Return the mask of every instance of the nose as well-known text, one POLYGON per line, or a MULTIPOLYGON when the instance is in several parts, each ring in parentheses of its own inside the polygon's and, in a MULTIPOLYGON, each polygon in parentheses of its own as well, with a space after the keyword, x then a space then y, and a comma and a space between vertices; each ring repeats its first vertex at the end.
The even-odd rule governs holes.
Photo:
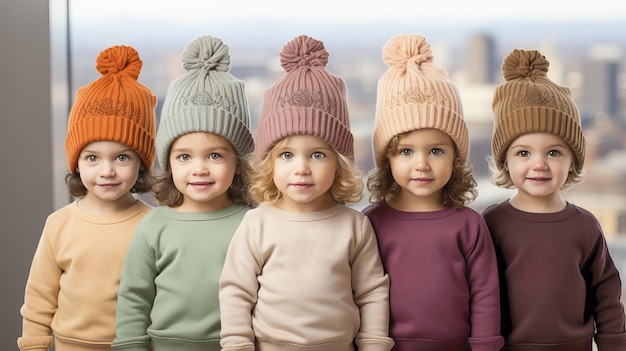
POLYGON ((115 168, 113 162, 108 161, 104 161, 100 170, 100 176, 103 177, 111 177, 115 176, 115 168))
POLYGON ((534 170, 543 170, 547 169, 547 163, 545 157, 541 156, 537 156, 533 158, 533 162, 532 166, 534 170))
POLYGON ((203 159, 196 159, 193 166, 193 171, 192 171, 194 175, 206 175, 210 172, 207 165, 207 161, 203 159))
POLYGON ((413 159, 413 166, 415 170, 421 170, 419 171, 427 170, 429 169, 429 165, 428 160, 426 155, 418 154, 420 153, 415 153, 413 159))
POLYGON ((308 159, 307 159, 303 157, 300 157, 293 161, 295 161, 295 173, 298 175, 309 174, 310 172, 310 168, 308 163, 308 159))

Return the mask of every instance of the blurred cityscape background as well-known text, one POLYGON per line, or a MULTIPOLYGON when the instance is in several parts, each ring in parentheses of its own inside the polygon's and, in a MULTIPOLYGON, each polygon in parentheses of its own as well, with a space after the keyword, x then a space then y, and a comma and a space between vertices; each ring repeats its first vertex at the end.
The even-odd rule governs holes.
MULTIPOLYGON (((176 1, 175 6, 165 1, 143 2, 135 12, 117 0, 106 2, 106 8, 96 6, 89 2, 69 2, 70 80, 72 91, 98 77, 94 61, 100 51, 111 45, 125 44, 137 47, 144 64, 139 80, 150 87, 159 97, 158 115, 169 83, 183 73, 179 57, 187 43, 201 35, 219 36, 230 48, 232 61, 231 73, 246 82, 253 125, 256 129, 265 90, 284 73, 279 63, 278 55, 283 45, 299 34, 305 34, 323 41, 330 55, 328 69, 347 80, 348 100, 356 143, 357 162, 365 172, 372 168, 371 142, 374 120, 377 81, 386 68, 381 53, 383 46, 393 35, 411 33, 424 34, 432 45, 436 63, 446 68, 459 89, 471 138, 470 156, 479 185, 477 200, 470 206, 479 210, 510 195, 511 191, 497 188, 490 183, 486 158, 489 154, 492 125, 491 101, 495 87, 502 82, 500 67, 503 58, 514 48, 539 49, 550 62, 548 76, 556 82, 570 87, 580 110, 587 142, 586 175, 584 181, 565 192, 566 199, 593 212, 600 220, 619 269, 626 275, 626 140, 626 75, 624 51, 626 47, 626 15, 599 2, 585 8, 604 11, 599 14, 590 10, 586 18, 584 7, 571 17, 562 11, 551 17, 532 17, 508 8, 489 17, 467 12, 459 2, 442 1, 441 7, 421 10, 393 1, 369 12, 357 8, 360 3, 349 1, 335 13, 331 4, 307 17, 305 4, 276 1, 245 4, 241 1, 215 6, 191 0, 176 1), (274 14, 291 9, 284 18, 274 14), (291 6, 304 6, 296 11, 291 6)), ((548 13, 541 2, 535 2, 533 11, 548 13)), ((489 12, 489 6, 507 6, 494 1, 477 11, 489 12)), ((577 5, 573 2, 567 7, 573 12, 577 5)), ((54 156, 64 158, 64 152, 54 156)))

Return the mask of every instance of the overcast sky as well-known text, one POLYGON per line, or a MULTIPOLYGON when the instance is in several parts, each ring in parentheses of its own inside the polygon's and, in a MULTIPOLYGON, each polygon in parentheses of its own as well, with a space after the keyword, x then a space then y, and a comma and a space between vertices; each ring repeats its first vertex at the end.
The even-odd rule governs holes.
POLYGON ((106 17, 116 17, 121 19, 126 17, 161 18, 170 20, 174 23, 195 20, 225 21, 267 18, 269 20, 281 20, 290 19, 295 21, 310 20, 318 22, 366 22, 379 19, 413 20, 418 21, 447 20, 471 22, 490 20, 543 20, 547 19, 562 20, 603 20, 626 19, 626 7, 614 0, 528 0, 522 1, 500 0, 386 0, 382 1, 372 0, 316 0, 312 1, 294 0, 104 0, 100 6, 96 1, 71 1, 72 11, 83 20, 106 17))

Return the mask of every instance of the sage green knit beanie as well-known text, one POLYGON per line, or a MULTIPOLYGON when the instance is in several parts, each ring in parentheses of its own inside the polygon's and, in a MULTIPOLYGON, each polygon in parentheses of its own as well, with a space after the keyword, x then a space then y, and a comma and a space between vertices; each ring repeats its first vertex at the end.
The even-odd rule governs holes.
POLYGON ((231 61, 229 47, 218 38, 209 36, 202 36, 189 43, 181 56, 182 66, 187 72, 170 83, 163 105, 156 140, 157 157, 162 170, 169 169, 168 161, 170 148, 175 139, 185 134, 195 132, 210 132, 228 139, 240 156, 253 152, 254 144, 250 128, 249 108, 245 88, 245 83, 229 73, 231 61))

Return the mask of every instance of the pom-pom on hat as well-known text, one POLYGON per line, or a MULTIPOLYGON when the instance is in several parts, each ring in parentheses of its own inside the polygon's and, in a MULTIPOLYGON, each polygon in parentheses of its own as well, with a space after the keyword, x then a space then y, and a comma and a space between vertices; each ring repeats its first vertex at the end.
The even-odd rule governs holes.
POLYGON ((397 135, 419 129, 433 128, 448 134, 455 143, 462 157, 467 159, 469 152, 469 135, 467 126, 463 118, 462 106, 457 88, 449 79, 445 69, 433 63, 434 57, 430 45, 424 36, 417 34, 405 34, 393 37, 384 45, 382 53, 384 62, 388 65, 388 69, 378 81, 376 111, 376 119, 373 142, 376 163, 383 156, 391 139, 397 135))
POLYGON ((491 146, 493 156, 498 170, 503 170, 507 150, 511 143, 518 137, 525 134, 539 132, 550 133, 561 137, 572 149, 576 163, 576 169, 579 174, 584 166, 586 142, 583 134, 579 112, 572 98, 569 88, 555 84, 547 76, 549 63, 539 51, 531 50, 515 49, 506 56, 502 64, 502 71, 505 81, 496 88, 492 105, 494 117, 494 126, 491 146))
POLYGON ((115 141, 126 145, 133 149, 140 157, 145 168, 150 170, 154 162, 155 154, 155 145, 156 121, 155 110, 157 98, 149 88, 138 82, 138 78, 143 64, 137 51, 129 46, 114 46, 101 51, 96 60, 96 68, 102 77, 89 84, 78 89, 75 100, 70 112, 68 122, 68 131, 65 143, 65 148, 69 171, 75 173, 77 169, 79 153, 87 145, 96 141, 115 141))
POLYGON ((209 36, 201 36, 188 43, 181 56, 182 66, 187 72, 170 83, 163 105, 156 143, 158 161, 163 170, 168 168, 170 148, 175 139, 185 134, 195 132, 209 132, 227 138, 239 155, 245 155, 253 152, 254 144, 250 128, 249 108, 245 88, 245 83, 229 73, 231 62, 229 48, 221 39, 209 36))
POLYGON ((273 84, 265 93, 256 143, 256 153, 259 158, 265 157, 274 144, 286 136, 295 135, 312 135, 321 138, 337 151, 348 158, 354 159, 354 143, 351 131, 346 96, 346 85, 343 79, 330 73, 326 68, 329 55, 322 42, 306 35, 300 35, 285 45, 280 52, 280 64, 287 73, 273 84))

